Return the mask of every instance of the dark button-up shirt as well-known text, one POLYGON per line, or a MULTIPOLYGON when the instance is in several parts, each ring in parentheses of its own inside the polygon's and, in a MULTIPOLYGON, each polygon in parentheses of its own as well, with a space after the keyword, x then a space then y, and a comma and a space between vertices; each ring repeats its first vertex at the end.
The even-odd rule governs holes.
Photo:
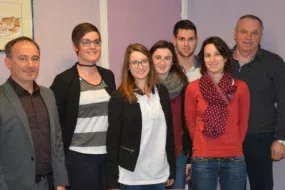
MULTIPOLYGON (((27 116, 31 131, 35 153, 36 171, 36 175, 40 176, 48 174, 52 171, 51 164, 51 153, 50 132, 50 128, 48 112, 40 93, 40 89, 38 85, 34 82, 32 95, 18 84, 10 77, 9 80, 10 83, 18 96, 27 116)), ((33 159, 35 158, 30 158, 33 159)))
POLYGON ((232 69, 233 77, 242 80, 246 82, 249 88, 250 92, 250 115, 249 120, 248 133, 268 132, 275 131, 276 133, 276 139, 281 140, 285 140, 285 66, 284 62, 281 57, 275 54, 263 49, 259 47, 259 49, 254 58, 248 63, 241 66, 237 60, 234 61, 232 69))

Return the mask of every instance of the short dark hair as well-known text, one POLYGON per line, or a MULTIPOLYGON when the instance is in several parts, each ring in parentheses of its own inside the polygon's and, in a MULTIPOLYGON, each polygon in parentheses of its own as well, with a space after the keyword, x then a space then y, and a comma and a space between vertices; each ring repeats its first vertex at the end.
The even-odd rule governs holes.
POLYGON ((164 40, 161 40, 157 42, 151 47, 150 51, 151 57, 157 49, 164 48, 169 49, 172 54, 172 63, 173 63, 169 71, 170 73, 172 72, 176 73, 185 86, 187 86, 188 82, 187 76, 186 76, 182 70, 178 60, 174 46, 172 43, 164 40))
POLYGON ((221 38, 215 36, 207 38, 203 43, 200 51, 198 54, 198 58, 200 63, 201 71, 200 69, 201 74, 204 74, 207 70, 206 65, 204 59, 204 52, 206 45, 211 44, 213 44, 224 59, 228 60, 225 62, 224 71, 225 72, 231 73, 232 66, 233 60, 233 55, 231 50, 228 46, 221 38))
POLYGON ((35 45, 37 49, 39 52, 40 54, 40 48, 38 44, 32 39, 28 37, 24 36, 23 36, 16 38, 10 41, 6 44, 4 48, 5 50, 6 57, 7 57, 11 58, 12 54, 12 50, 15 44, 22 41, 26 41, 30 42, 35 45))
POLYGON ((257 20, 261 26, 262 32, 264 28, 264 26, 262 20, 258 17, 254 15, 250 14, 245 15, 241 16, 237 22, 235 29, 237 31, 238 30, 238 26, 239 22, 240 21, 247 18, 248 19, 257 20))
POLYGON ((177 37, 178 31, 179 29, 190 30, 194 30, 195 35, 197 38, 197 30, 195 24, 189 20, 181 20, 174 25, 173 34, 176 38, 177 37))
POLYGON ((90 23, 82 23, 75 26, 75 27, 72 32, 72 41, 76 48, 80 47, 79 46, 80 41, 84 35, 90 32, 94 32, 98 33, 100 39, 101 41, 101 36, 99 30, 98 31, 97 27, 90 23))

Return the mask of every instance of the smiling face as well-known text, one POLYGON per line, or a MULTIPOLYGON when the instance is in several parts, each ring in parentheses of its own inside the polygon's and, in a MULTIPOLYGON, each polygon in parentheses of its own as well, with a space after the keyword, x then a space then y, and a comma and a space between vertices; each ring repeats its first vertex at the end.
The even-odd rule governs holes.
POLYGON ((197 46, 197 36, 195 35, 195 31, 193 30, 178 29, 178 32, 173 42, 174 42, 174 46, 176 47, 178 54, 179 55, 183 57, 189 57, 193 55, 195 50, 197 46))
POLYGON ((166 78, 171 68, 172 64, 173 56, 170 50, 166 48, 157 48, 159 49, 155 50, 152 56, 152 58, 156 72, 158 73, 159 78, 164 79, 166 78))
POLYGON ((96 32, 88 32, 90 33, 86 33, 82 38, 79 44, 78 49, 74 44, 73 46, 74 50, 78 53, 78 60, 80 64, 91 65, 97 62, 100 57, 101 53, 101 45, 97 46, 94 45, 94 43, 91 43, 89 47, 85 47, 83 44, 83 42, 87 40, 92 41, 96 41, 100 40, 100 37, 98 33, 96 32))
POLYGON ((20 41, 15 44, 12 49, 11 53, 11 57, 6 57, 5 59, 5 63, 6 67, 10 70, 11 78, 20 85, 21 85, 29 83, 33 83, 33 82, 37 76, 39 69, 40 59, 40 55, 39 51, 35 45, 31 42, 27 41, 20 41))
POLYGON ((147 56, 142 53, 137 51, 133 51, 130 55, 129 60, 129 69, 132 76, 134 77, 135 81, 145 82, 147 81, 148 73, 149 75, 150 67, 149 62, 147 56), (140 63, 138 65, 132 64, 135 63, 138 62, 140 63), (147 61, 147 65, 146 63, 147 61))
POLYGON ((234 33, 234 38, 236 42, 237 47, 240 52, 250 53, 254 53, 258 50, 258 46, 262 38, 262 27, 258 20, 249 18, 245 18, 241 20, 240 20, 234 33))
POLYGON ((205 46, 204 53, 204 61, 208 72, 209 72, 212 74, 218 74, 223 73, 224 69, 225 63, 227 60, 223 58, 223 56, 219 53, 217 49, 214 45, 215 44, 209 44, 205 46))

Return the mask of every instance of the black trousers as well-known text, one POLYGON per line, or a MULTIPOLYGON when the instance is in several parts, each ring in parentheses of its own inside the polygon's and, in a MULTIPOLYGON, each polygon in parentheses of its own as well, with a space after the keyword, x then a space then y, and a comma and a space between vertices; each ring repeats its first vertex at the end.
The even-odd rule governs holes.
POLYGON ((71 151, 69 151, 66 158, 66 163, 69 180, 70 186, 67 190, 107 190, 107 155, 105 154, 92 155, 88 154, 82 154, 77 152, 71 151))
POLYGON ((271 146, 274 140, 274 134, 271 132, 262 132, 264 133, 247 134, 243 145, 243 149, 245 157, 247 167, 247 171, 250 184, 250 190, 273 190, 273 169, 271 155, 271 146))

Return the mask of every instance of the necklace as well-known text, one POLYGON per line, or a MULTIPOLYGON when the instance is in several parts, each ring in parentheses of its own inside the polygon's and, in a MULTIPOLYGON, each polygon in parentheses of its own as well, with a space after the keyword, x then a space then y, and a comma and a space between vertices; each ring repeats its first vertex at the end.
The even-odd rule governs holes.
POLYGON ((91 65, 81 64, 78 62, 76 63, 79 65, 85 67, 92 67, 96 66, 96 63, 95 63, 91 65))

